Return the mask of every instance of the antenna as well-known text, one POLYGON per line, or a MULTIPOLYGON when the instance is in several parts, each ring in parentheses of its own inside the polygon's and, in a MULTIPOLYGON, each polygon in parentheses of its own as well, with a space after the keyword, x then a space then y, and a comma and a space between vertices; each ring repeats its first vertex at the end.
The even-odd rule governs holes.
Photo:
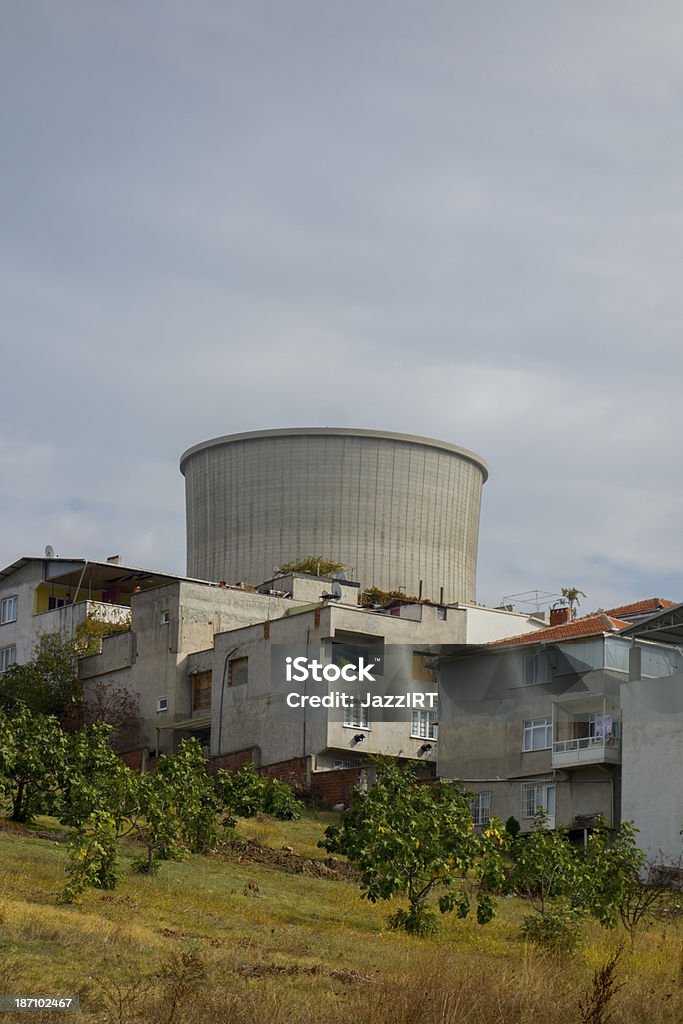
POLYGON ((54 548, 50 545, 46 545, 44 553, 46 558, 54 558, 55 556, 54 548))

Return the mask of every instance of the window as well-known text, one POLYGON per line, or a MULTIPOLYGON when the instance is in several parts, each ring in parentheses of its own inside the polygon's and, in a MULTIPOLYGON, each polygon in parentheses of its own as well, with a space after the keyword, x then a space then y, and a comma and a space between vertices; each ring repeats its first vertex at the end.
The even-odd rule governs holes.
POLYGON ((212 679, 212 670, 197 672, 192 679, 192 711, 209 709, 211 705, 212 679))
POLYGON ((333 769, 337 770, 342 769, 350 769, 355 768, 359 766, 359 762, 356 760, 340 759, 336 759, 333 763, 333 769))
POLYGON ((369 709, 365 707, 361 707, 360 704, 354 701, 353 705, 344 709, 344 726, 359 729, 370 730, 369 709))
POLYGON ((476 794, 470 806, 474 824, 481 826, 488 824, 491 814, 491 790, 485 790, 476 794))
POLYGON ((522 801, 521 812, 522 818, 529 819, 534 817, 539 809, 543 809, 548 815, 551 820, 552 827, 554 827, 555 799, 555 784, 535 781, 522 784, 522 801))
POLYGON ((525 656, 524 661, 524 685, 534 685, 549 682, 551 675, 549 661, 547 652, 543 651, 538 653, 525 656))
POLYGON ((523 752, 525 752, 548 749, 552 748, 552 716, 538 719, 524 721, 523 730, 523 752))
POLYGON ((157 700, 157 712, 163 712, 168 710, 168 697, 159 697, 157 700))
POLYGON ((432 717, 429 711, 417 710, 413 710, 411 722, 411 737, 415 738, 436 740, 438 727, 436 723, 431 720, 432 717))
POLYGON ((67 602, 66 598, 59 598, 52 596, 48 596, 48 610, 54 610, 66 606, 67 602))
POLYGON ((0 672, 3 672, 16 662, 16 646, 12 645, 0 649, 0 672))
POLYGON ((248 680, 248 657, 242 657, 233 659, 228 662, 228 686, 232 687, 240 685, 246 685, 248 680))
POLYGON ((167 609, 161 611, 160 620, 160 625, 170 624, 170 611, 167 609))
POLYGON ((412 679, 421 682, 434 686, 436 681, 435 670, 429 667, 435 656, 431 654, 424 654, 413 651, 412 660, 412 679))
POLYGON ((16 595, 5 598, 0 601, 0 624, 4 624, 16 621, 17 617, 17 596, 16 595))

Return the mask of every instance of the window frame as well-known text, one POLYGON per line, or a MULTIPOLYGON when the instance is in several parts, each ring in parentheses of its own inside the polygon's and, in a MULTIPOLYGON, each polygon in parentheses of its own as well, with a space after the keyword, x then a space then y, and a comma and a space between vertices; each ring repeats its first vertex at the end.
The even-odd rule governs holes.
POLYGON ((9 595, 0 599, 0 625, 3 625, 13 623, 17 621, 18 613, 18 594, 9 595), (10 605, 13 607, 13 615, 7 615, 6 610, 10 605))
POLYGON ((545 750, 552 750, 553 746, 553 720, 552 716, 543 716, 535 719, 523 720, 522 753, 542 751, 545 750), (535 731, 545 729, 545 744, 542 746, 533 746, 533 738, 535 731), (532 745, 527 745, 528 737, 529 737, 532 745))
POLYGON ((490 823, 491 815, 492 789, 486 789, 475 793, 475 799, 471 801, 470 808, 473 820, 475 826, 484 826, 490 823))
POLYGON ((532 820, 536 815, 539 808, 542 808, 548 815, 548 792, 551 787, 554 788, 556 784, 552 781, 538 780, 530 780, 521 783, 521 816, 523 820, 532 820), (540 788, 543 792, 543 801, 535 799, 533 812, 529 814, 529 795, 531 792, 536 793, 540 788))
POLYGON ((371 731, 369 708, 362 706, 354 701, 352 705, 344 708, 343 727, 348 728, 365 731, 371 731))
POLYGON ((419 709, 413 709, 411 714, 410 737, 417 739, 438 741, 438 724, 432 720, 431 712, 419 709), (416 719, 419 721, 420 725, 416 728, 416 719), (426 728, 424 732, 420 731, 423 726, 426 728))
POLYGON ((191 679, 192 690, 191 694, 192 706, 192 713, 209 710, 212 705, 212 669, 194 672, 191 679), (208 702, 207 699, 207 691, 208 693, 208 702))
POLYGON ((16 662, 16 644, 11 644, 0 648, 0 673, 4 672, 16 662), (11 655, 6 652, 12 652, 11 655))

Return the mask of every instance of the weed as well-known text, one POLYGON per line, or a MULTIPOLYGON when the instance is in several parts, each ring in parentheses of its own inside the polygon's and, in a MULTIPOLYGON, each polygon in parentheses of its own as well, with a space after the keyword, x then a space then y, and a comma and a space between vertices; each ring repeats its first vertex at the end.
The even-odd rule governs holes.
POLYGON ((581 1024, 607 1024, 613 1018, 608 1006, 616 994, 623 987, 623 983, 616 983, 616 970, 624 947, 620 945, 594 973, 591 987, 579 1003, 580 1017, 581 1024))

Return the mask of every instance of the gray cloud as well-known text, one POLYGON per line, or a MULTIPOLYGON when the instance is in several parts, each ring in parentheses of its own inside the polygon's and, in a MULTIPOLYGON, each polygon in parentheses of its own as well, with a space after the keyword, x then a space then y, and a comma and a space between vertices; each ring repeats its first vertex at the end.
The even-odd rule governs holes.
POLYGON ((490 463, 480 543, 480 598, 489 602, 519 590, 577 584, 595 607, 655 593, 682 598, 680 462, 676 435, 682 358, 680 123, 682 9, 675 3, 502 4, 352 2, 339 7, 310 2, 148 2, 108 5, 32 2, 5 11, 0 57, 3 85, 0 271, 5 345, 0 456, 3 563, 52 543, 58 551, 100 557, 120 550, 127 560, 182 571, 184 505, 177 456, 197 440, 237 430, 308 423, 376 427, 441 436, 480 452, 490 463))

